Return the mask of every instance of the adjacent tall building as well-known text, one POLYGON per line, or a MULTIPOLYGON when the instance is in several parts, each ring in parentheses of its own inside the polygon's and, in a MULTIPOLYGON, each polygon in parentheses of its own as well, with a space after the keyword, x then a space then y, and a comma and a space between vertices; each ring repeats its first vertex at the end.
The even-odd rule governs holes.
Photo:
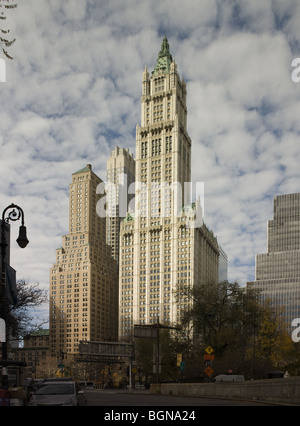
POLYGON ((227 255, 220 245, 219 248, 219 283, 224 282, 228 280, 228 259, 227 255))
POLYGON ((164 38, 155 67, 151 77, 146 67, 143 73, 141 107, 141 123, 136 130, 136 172, 135 209, 134 213, 130 212, 121 224, 120 236, 119 333, 120 338, 131 334, 135 324, 155 324, 158 320, 163 323, 176 324, 189 302, 185 296, 176 297, 176 291, 190 288, 204 282, 208 284, 218 282, 218 266, 219 250, 217 241, 212 232, 202 223, 200 203, 191 203, 191 140, 187 131, 186 84, 177 71, 177 66, 170 53, 168 41, 164 38))
POLYGON ((300 193, 282 195, 274 197, 274 216, 273 220, 268 221, 268 246, 267 253, 256 255, 256 274, 254 283, 249 284, 262 291, 261 296, 264 300, 269 299, 272 304, 281 315, 286 325, 288 330, 290 330, 292 320, 300 317, 300 193))
POLYGON ((106 234, 106 238, 107 244, 111 246, 112 250, 112 257, 119 263, 119 242, 120 222, 126 215, 128 211, 130 203, 135 196, 130 192, 134 192, 133 184, 135 181, 135 161, 132 154, 129 151, 129 149, 119 148, 118 146, 112 151, 107 163, 107 184, 106 199, 107 203, 106 214, 107 221, 106 234))
POLYGON ((109 341, 117 340, 118 324, 118 279, 117 262, 112 258, 111 247, 106 244, 106 222, 105 217, 100 217, 96 212, 99 195, 97 195, 97 187, 102 181, 92 170, 91 164, 73 174, 70 186, 69 234, 62 237, 62 246, 56 250, 56 261, 50 271, 50 349, 52 356, 61 357, 62 353, 77 354, 80 340, 109 341))

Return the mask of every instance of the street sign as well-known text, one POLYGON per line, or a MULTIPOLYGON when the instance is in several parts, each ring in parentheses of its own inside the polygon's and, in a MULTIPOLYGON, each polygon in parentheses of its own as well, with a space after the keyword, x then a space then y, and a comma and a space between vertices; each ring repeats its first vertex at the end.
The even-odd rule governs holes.
POLYGON ((209 376, 211 376, 213 374, 214 370, 209 366, 208 367, 204 369, 204 372, 209 376))
POLYGON ((213 361, 215 359, 215 355, 211 354, 204 354, 204 360, 209 361, 213 361))
POLYGON ((157 328, 152 327, 134 326, 134 337, 137 338, 146 338, 155 339, 157 336, 157 328))
POLYGON ((133 368, 132 371, 133 374, 136 374, 137 373, 137 369, 135 368, 133 368))
POLYGON ((132 355, 132 351, 133 345, 131 344, 119 342, 107 342, 85 341, 80 341, 79 348, 79 355, 83 356, 92 357, 100 359, 108 359, 112 360, 116 358, 130 358, 132 355))
POLYGON ((179 353, 177 355, 177 365, 179 368, 181 361, 182 363, 182 355, 183 354, 179 353))
POLYGON ((210 346, 208 346, 205 350, 205 352, 209 355, 214 351, 212 347, 210 346))

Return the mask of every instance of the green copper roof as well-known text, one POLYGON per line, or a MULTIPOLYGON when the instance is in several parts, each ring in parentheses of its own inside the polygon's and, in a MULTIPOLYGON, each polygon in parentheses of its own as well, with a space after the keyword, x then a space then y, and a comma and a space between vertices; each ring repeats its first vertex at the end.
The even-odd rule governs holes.
POLYGON ((127 213, 127 215, 124 219, 124 222, 128 222, 134 220, 134 215, 131 213, 127 213))
POLYGON ((196 203, 195 202, 190 204, 189 204, 182 207, 182 212, 194 211, 196 207, 196 203))
POLYGON ((77 174, 91 171, 92 169, 91 165, 87 165, 86 167, 78 171, 73 173, 73 174, 77 174))
POLYGON ((166 73, 170 71, 170 66, 173 61, 172 55, 170 54, 169 45, 168 41, 166 36, 165 36, 162 43, 160 52, 159 52, 157 61, 153 74, 156 75, 160 72, 166 73))
POLYGON ((37 330, 29 334, 30 337, 38 337, 49 336, 50 332, 49 329, 41 329, 37 330))

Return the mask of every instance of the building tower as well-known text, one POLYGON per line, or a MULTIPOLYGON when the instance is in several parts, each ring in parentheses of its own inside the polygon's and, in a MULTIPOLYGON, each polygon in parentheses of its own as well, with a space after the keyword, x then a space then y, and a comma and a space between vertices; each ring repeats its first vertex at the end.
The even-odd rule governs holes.
POLYGON ((97 193, 97 187, 102 181, 92 170, 91 164, 73 174, 70 186, 69 234, 62 237, 62 246, 56 250, 56 261, 50 270, 50 351, 52 356, 61 357, 61 353, 78 354, 78 347, 81 340, 112 341, 117 339, 118 299, 118 280, 117 265, 111 256, 111 249, 106 243, 105 217, 99 217, 96 212, 96 208, 99 197, 97 193))
POLYGON ((130 194, 130 186, 135 182, 135 162, 132 154, 130 154, 129 149, 119 148, 118 146, 112 151, 107 163, 107 181, 108 185, 106 194, 107 204, 106 215, 107 219, 106 224, 106 243, 112 247, 112 256, 119 264, 119 242, 120 222, 127 214, 129 205, 135 194, 130 194))
POLYGON ((228 259, 227 255, 221 246, 219 244, 219 284, 228 280, 228 259))
POLYGON ((130 212, 121 224, 120 237, 119 337, 130 335, 135 324, 155 324, 159 318, 160 323, 172 324, 176 323, 189 302, 186 297, 177 298, 175 292, 181 288, 187 289, 201 282, 218 283, 218 245, 215 238, 205 225, 198 224, 200 211, 198 203, 193 203, 190 197, 191 167, 191 140, 187 131, 186 83, 179 76, 176 64, 171 55, 167 38, 165 37, 160 50, 155 68, 150 77, 146 67, 143 74, 141 104, 141 124, 136 127, 136 167, 135 212, 130 212))
POLYGON ((263 300, 270 300, 273 306, 282 317, 282 319, 286 326, 287 331, 291 331, 291 323, 293 319, 300 318, 300 193, 282 195, 274 197, 274 216, 273 220, 268 221, 268 242, 267 253, 260 254, 256 255, 256 271, 254 283, 247 283, 261 291, 260 295, 263 300))

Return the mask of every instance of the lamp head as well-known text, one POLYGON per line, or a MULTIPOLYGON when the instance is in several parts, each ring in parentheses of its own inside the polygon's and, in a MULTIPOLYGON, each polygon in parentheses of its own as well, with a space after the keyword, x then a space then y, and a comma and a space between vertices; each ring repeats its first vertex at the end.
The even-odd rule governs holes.
POLYGON ((21 225, 19 229, 19 235, 16 241, 17 241, 18 245, 22 248, 24 248, 28 245, 29 241, 27 238, 26 231, 26 226, 22 225, 21 225))

